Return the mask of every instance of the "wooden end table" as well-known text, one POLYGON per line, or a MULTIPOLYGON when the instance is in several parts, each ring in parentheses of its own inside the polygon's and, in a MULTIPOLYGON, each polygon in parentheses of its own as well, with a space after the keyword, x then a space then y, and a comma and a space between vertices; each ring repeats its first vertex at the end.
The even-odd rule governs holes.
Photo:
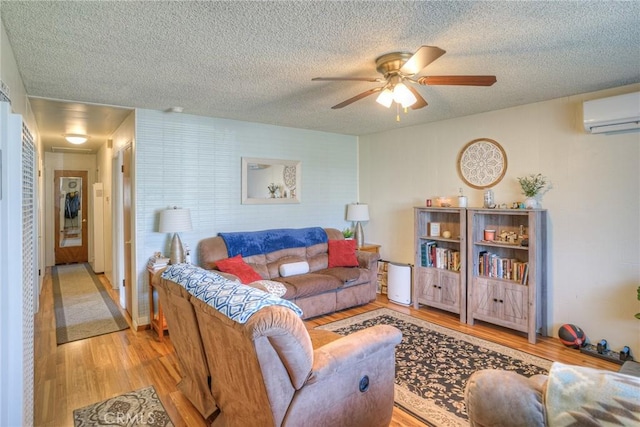
POLYGON ((364 243, 364 245, 358 248, 357 249, 357 250, 375 253, 379 253, 379 248, 380 250, 381 245, 369 243, 364 243))
POLYGON ((155 313, 155 305, 153 296, 154 294, 154 284, 153 280, 155 275, 158 272, 148 269, 149 277, 149 316, 151 328, 158 334, 159 341, 163 341, 164 335, 164 331, 168 331, 168 327, 163 314, 162 306, 158 299, 158 314, 156 318, 155 313))

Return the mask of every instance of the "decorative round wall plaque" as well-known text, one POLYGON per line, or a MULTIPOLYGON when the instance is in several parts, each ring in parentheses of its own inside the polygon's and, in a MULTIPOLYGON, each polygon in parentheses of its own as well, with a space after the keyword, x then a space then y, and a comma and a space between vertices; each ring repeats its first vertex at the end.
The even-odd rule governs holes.
POLYGON ((284 166, 283 175, 284 182, 286 186, 290 189, 295 189, 296 187, 296 166, 284 166))
POLYGON ((457 164, 458 172, 463 181, 472 188, 480 189, 489 188, 497 184, 504 177, 507 167, 507 157, 505 152, 498 142, 494 140, 486 138, 480 138, 467 143, 460 152, 458 157, 457 164))

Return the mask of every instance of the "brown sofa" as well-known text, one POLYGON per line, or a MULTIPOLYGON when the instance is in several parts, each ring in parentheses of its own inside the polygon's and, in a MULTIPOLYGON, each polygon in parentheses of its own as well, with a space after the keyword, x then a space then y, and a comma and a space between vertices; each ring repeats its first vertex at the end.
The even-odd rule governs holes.
MULTIPOLYGON (((401 340, 401 332, 390 325, 379 325, 342 337, 327 331, 307 330, 303 322, 290 307, 270 304, 259 309, 243 323, 233 320, 214 302, 207 299, 218 284, 206 284, 210 272, 193 272, 194 266, 177 265, 169 267, 158 284, 159 296, 165 311, 171 338, 175 348, 183 378, 177 386, 213 426, 387 426, 391 419, 394 399, 395 347, 401 340), (172 277, 172 270, 193 268, 187 279, 180 271, 172 277)), ((222 296, 219 301, 229 301, 222 296)))
MULTIPOLYGON (((292 301, 301 308, 305 319, 368 303, 376 299, 378 254, 362 251, 356 252, 359 267, 336 267, 328 268, 328 244, 324 242, 305 246, 292 247, 242 257, 263 279, 284 283, 287 289, 282 298, 292 301), (284 277, 280 275, 281 265, 304 261, 309 264, 309 273, 284 277)), ((230 257, 224 238, 217 236, 202 240, 199 244, 199 262, 201 267, 210 270, 218 270, 216 262, 230 257)), ((344 240, 342 232, 331 227, 324 229, 327 240, 344 240)), ((301 229, 284 230, 272 230, 286 236, 288 231, 292 234, 301 229)), ((247 232, 246 234, 271 232, 266 230, 261 232, 247 232)), ((231 275, 223 274, 228 278, 238 279, 231 275)))

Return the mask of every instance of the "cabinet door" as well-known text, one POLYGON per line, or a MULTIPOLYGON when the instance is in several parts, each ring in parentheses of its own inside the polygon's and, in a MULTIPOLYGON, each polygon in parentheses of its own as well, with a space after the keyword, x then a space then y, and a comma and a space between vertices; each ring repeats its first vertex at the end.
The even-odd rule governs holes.
POLYGON ((418 296, 419 300, 427 302, 439 302, 440 298, 440 291, 438 287, 438 273, 435 269, 420 268, 418 280, 419 291, 418 296))
POLYGON ((481 278, 475 278, 474 281, 473 305, 474 309, 473 312, 484 317, 499 318, 500 312, 499 310, 500 306, 497 301, 499 301, 501 296, 500 293, 501 287, 488 280, 481 278))
POLYGON ((440 275, 441 298, 441 302, 446 305, 450 306, 457 311, 459 307, 460 295, 459 291, 460 285, 460 279, 459 274, 454 273, 446 271, 442 271, 440 275))
POLYGON ((523 285, 508 283, 504 283, 503 302, 503 318, 504 320, 518 325, 525 326, 527 325, 528 313, 528 287, 523 285))

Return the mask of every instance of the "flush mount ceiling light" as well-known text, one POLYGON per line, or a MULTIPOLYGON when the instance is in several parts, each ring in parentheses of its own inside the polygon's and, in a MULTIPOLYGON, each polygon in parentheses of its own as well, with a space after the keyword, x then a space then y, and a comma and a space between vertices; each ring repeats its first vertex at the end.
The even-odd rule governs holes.
POLYGON ((64 134, 64 136, 67 141, 68 142, 72 144, 79 145, 85 143, 89 138, 89 136, 80 134, 64 134))

